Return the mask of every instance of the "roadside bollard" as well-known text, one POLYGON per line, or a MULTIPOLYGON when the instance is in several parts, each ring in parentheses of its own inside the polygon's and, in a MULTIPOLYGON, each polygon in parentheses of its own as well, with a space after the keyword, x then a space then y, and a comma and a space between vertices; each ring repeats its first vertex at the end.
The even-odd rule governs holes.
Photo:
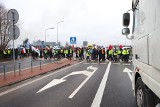
POLYGON ((15 64, 14 62, 14 78, 16 75, 15 64))
POLYGON ((40 71, 41 69, 41 59, 40 61, 40 71))
POLYGON ((21 63, 19 61, 19 75, 21 75, 21 63))
POLYGON ((31 73, 32 71, 32 60, 31 62, 31 73))
POLYGON ((6 79, 6 65, 2 66, 4 67, 4 79, 6 79))

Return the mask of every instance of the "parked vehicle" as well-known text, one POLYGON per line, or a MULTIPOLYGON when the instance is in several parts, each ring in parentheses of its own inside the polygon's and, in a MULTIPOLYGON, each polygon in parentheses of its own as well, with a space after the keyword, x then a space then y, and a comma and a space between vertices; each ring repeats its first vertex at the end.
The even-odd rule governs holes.
POLYGON ((134 70, 132 74, 132 84, 135 94, 138 107, 160 107, 160 47, 159 49, 160 43, 160 11, 159 13, 160 7, 160 0, 132 0, 132 9, 131 9, 133 13, 133 23, 132 34, 130 37, 130 29, 128 28, 130 21, 130 15, 129 10, 128 12, 123 14, 123 23, 124 29, 122 29, 122 33, 124 36, 125 34, 128 39, 132 40, 132 49, 133 57, 132 59, 134 67, 134 70))

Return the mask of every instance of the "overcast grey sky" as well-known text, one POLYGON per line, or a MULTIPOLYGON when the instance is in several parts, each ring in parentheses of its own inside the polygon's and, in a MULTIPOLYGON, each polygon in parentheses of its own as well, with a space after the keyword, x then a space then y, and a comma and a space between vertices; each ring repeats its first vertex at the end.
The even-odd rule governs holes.
MULTIPOLYGON (((131 9, 131 4, 132 0, 0 0, 5 5, 7 9, 15 9, 19 12, 20 20, 19 18, 20 29, 21 33, 19 38, 15 41, 16 43, 17 44, 22 43, 23 40, 28 37, 31 43, 35 40, 45 40, 45 29, 52 27, 55 27, 55 29, 47 30, 47 41, 53 42, 54 40, 56 43, 57 37, 57 30, 56 26, 57 22, 61 21, 65 21, 61 23, 59 23, 59 40, 63 44, 70 41, 70 37, 77 37, 77 42, 78 46, 81 46, 83 41, 85 40, 91 43, 102 45, 106 46, 110 44, 125 44, 125 38, 121 33, 121 29, 123 28, 122 23, 122 14, 128 10, 131 9)), ((130 45, 130 41, 127 40, 126 43, 130 45)))

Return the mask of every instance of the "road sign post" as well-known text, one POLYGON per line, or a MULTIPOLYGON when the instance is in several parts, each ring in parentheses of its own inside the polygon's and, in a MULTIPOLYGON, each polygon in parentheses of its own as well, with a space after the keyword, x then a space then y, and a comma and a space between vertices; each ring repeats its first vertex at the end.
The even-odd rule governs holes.
POLYGON ((18 38, 19 36, 19 28, 15 25, 13 25, 17 23, 19 19, 19 15, 17 11, 18 10, 12 9, 11 8, 8 12, 7 17, 8 20, 11 25, 10 26, 8 30, 9 36, 9 38, 13 40, 13 54, 14 68, 14 76, 16 76, 15 69, 15 53, 14 44, 14 40, 18 38))

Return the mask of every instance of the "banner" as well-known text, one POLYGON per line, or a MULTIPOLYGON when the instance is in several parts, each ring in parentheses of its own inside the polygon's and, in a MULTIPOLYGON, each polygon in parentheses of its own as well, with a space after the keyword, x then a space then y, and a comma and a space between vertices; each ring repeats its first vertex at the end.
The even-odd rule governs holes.
POLYGON ((36 51, 34 52, 38 53, 39 57, 40 55, 40 50, 39 49, 32 46, 31 47, 32 51, 36 51))

